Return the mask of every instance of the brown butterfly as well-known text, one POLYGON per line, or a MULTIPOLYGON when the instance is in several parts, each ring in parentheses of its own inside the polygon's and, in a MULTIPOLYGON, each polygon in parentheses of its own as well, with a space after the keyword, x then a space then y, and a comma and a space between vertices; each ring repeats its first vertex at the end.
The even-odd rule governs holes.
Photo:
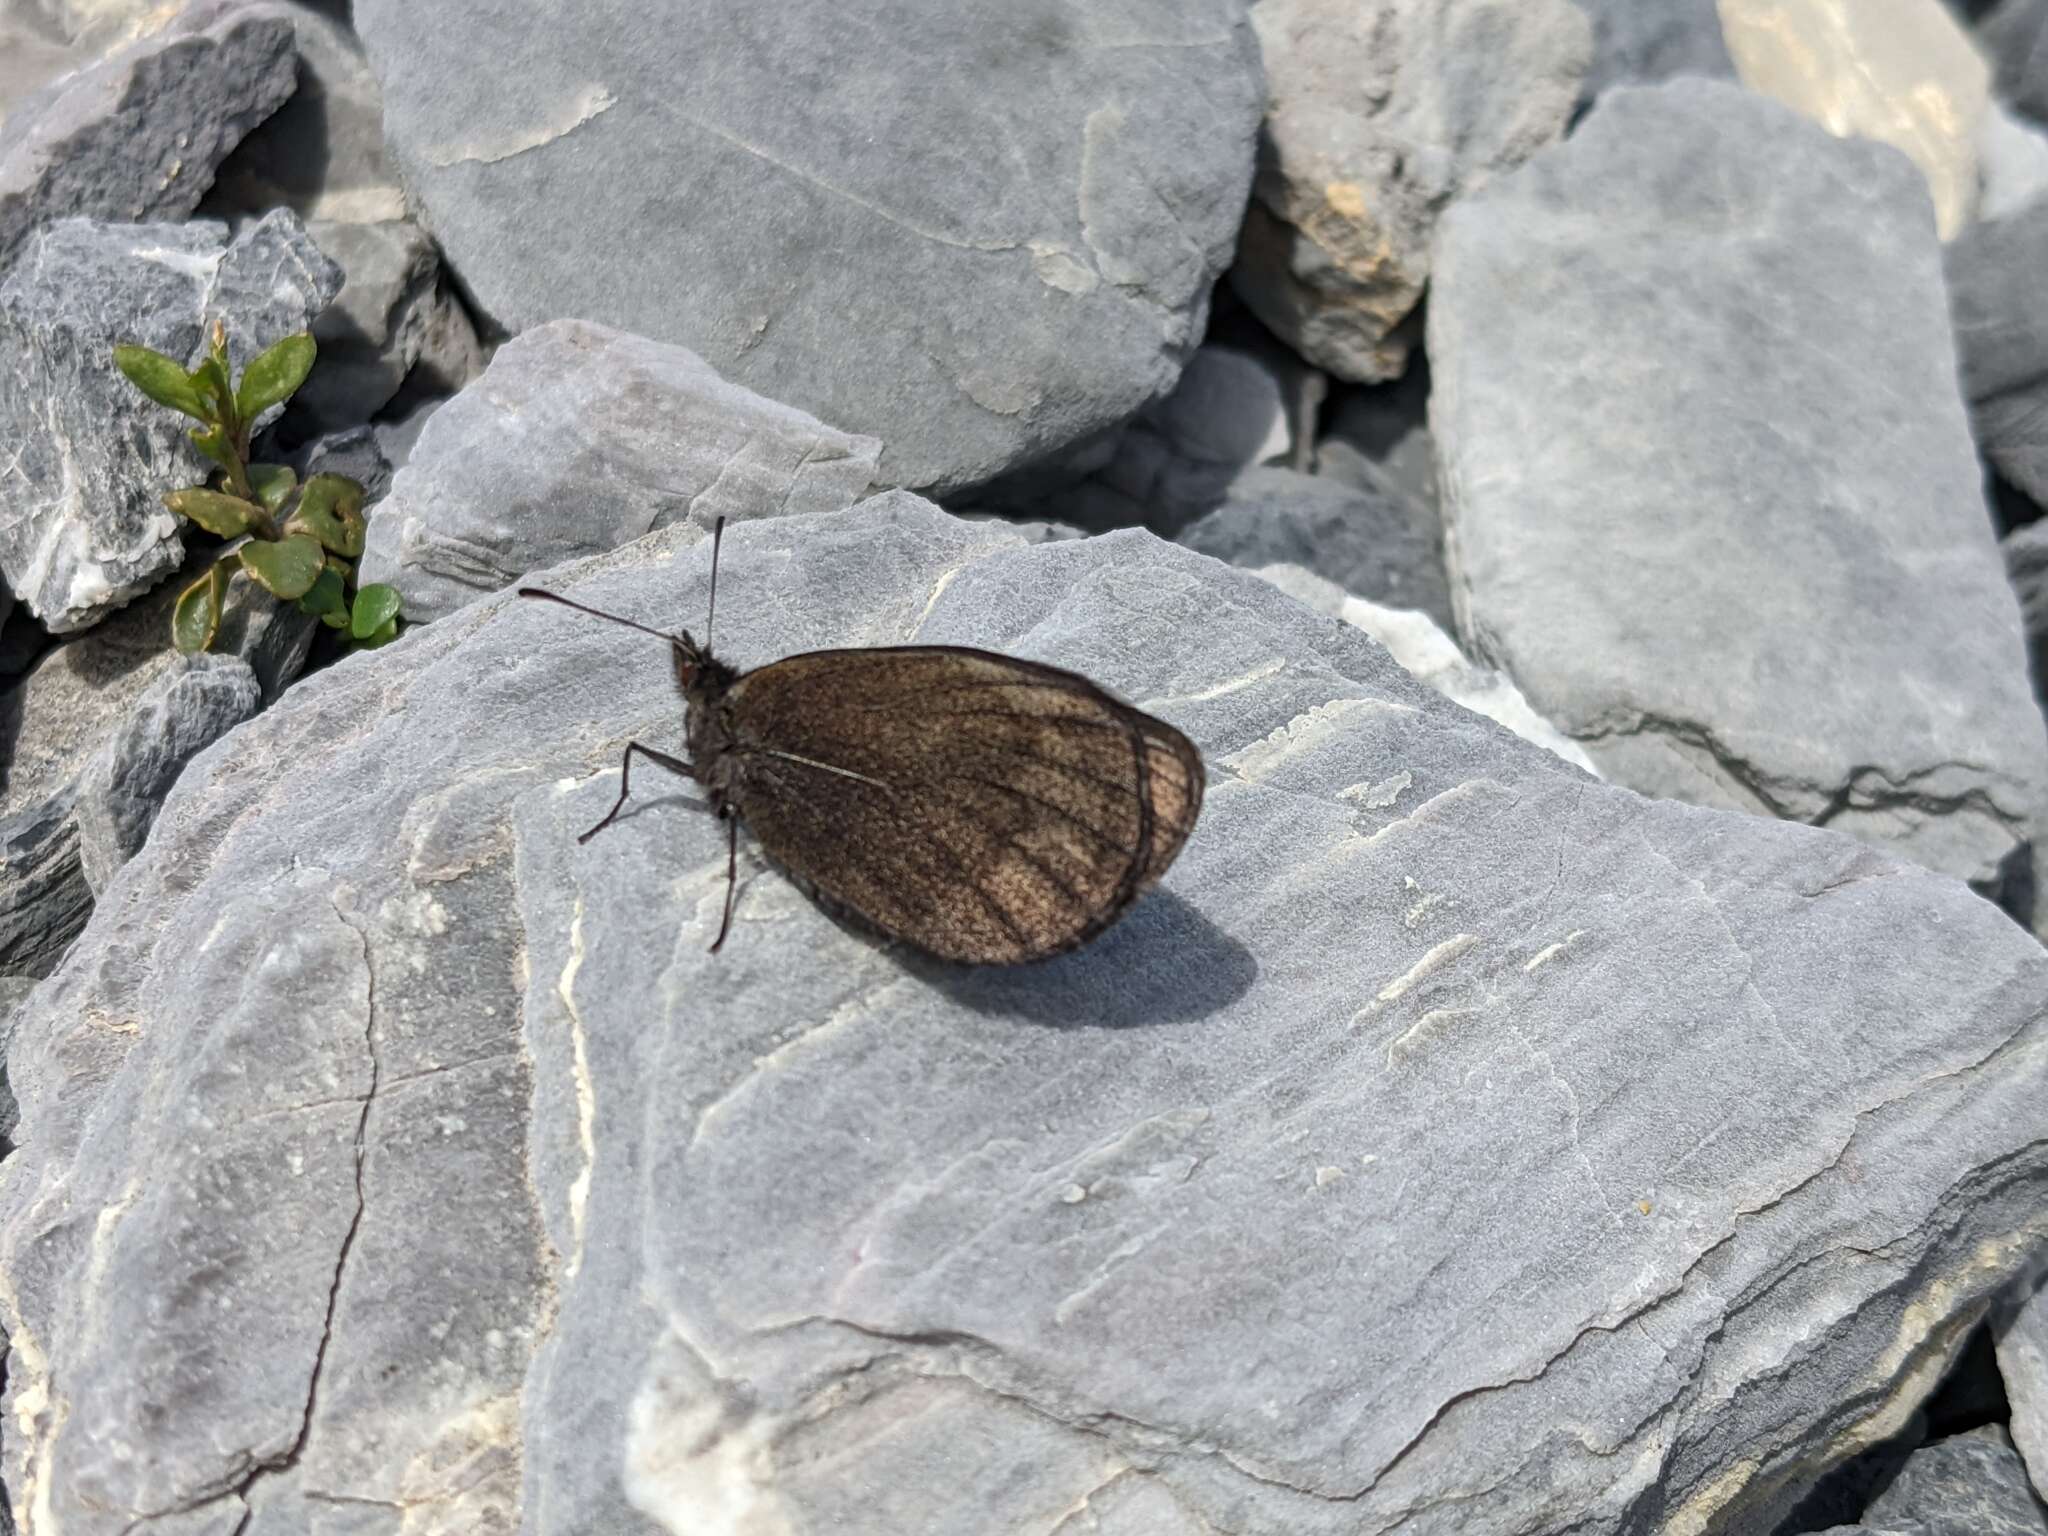
MULTIPOLYGON (((1118 919, 1167 870, 1195 824, 1205 787, 1201 754, 1184 735, 1070 671, 976 649, 941 645, 832 649, 794 655, 742 674, 715 657, 690 634, 657 631, 542 589, 522 586, 518 595, 554 601, 668 640, 684 702, 688 761, 629 740, 623 752, 619 801, 578 840, 585 842, 621 814, 635 754, 700 781, 729 830, 728 887, 716 953, 732 924, 739 820, 746 821, 770 858, 815 899, 940 959, 971 964, 1006 964, 1046 958, 1085 943, 1118 919)), ((710 611, 715 601, 720 520, 714 530, 710 611)))

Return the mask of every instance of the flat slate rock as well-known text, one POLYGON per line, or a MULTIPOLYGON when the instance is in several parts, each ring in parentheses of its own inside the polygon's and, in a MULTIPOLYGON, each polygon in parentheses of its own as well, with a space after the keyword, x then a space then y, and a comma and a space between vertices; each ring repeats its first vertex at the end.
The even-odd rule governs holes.
POLYGON ((395 585, 409 620, 434 620, 535 570, 618 547, 651 530, 687 518, 704 530, 716 522, 845 508, 867 493, 882 445, 834 430, 802 412, 756 396, 685 349, 581 321, 565 320, 535 328, 500 348, 478 380, 431 415, 387 496, 371 513, 359 580, 395 585))
POLYGON ((674 18, 632 0, 597 0, 536 15, 523 0, 486 0, 451 11, 406 0, 360 0, 353 15, 383 89, 386 129, 420 213, 485 319, 512 334, 560 316, 578 316, 689 348, 734 382, 884 444, 884 481, 955 493, 1117 425, 1169 388, 1200 338, 1210 287, 1229 261, 1251 173, 1263 91, 1255 43, 1238 0, 907 0, 793 0, 765 13, 755 0, 712 0, 674 18))
MULTIPOLYGON (((1203 820, 1165 882, 1095 946, 1037 968, 971 973, 912 963, 835 924, 748 849, 732 938, 709 956, 726 890, 724 830, 676 783, 635 775, 632 813, 586 848, 575 840, 613 801, 624 739, 680 745, 679 704, 663 647, 550 607, 497 596, 321 672, 195 759, 63 967, 28 1000, 11 1056, 23 1147, 0 1166, 0 1312, 12 1339, 0 1440, 9 1495, 73 1536, 109 1536, 156 1509, 162 1528, 278 1536, 350 1520, 448 1531, 982 1533, 1083 1526, 1115 1536, 1766 1529, 1806 1482, 1924 1394, 1995 1292, 2048 1255, 2048 953, 1964 887, 1830 832, 1644 799, 1593 780, 1416 684, 1369 638, 1220 563, 1136 533, 1037 544, 896 495, 840 512, 733 526, 719 571, 721 651, 741 667, 814 646, 922 641, 987 645, 1079 668, 1190 732, 1212 768, 1203 820)), ((683 523, 549 579, 590 601, 657 622, 705 608, 709 541, 683 523)))
POLYGON ((294 214, 279 210, 230 239, 226 225, 212 222, 134 225, 65 220, 34 232, 0 285, 0 441, 10 445, 0 463, 0 578, 50 630, 61 633, 88 627, 177 568, 185 557, 177 519, 161 504, 162 493, 204 480, 210 466, 185 436, 191 420, 144 397, 114 366, 112 348, 123 341, 148 346, 187 363, 197 360, 214 320, 225 322, 234 369, 283 336, 306 329, 341 288, 342 272, 315 247, 294 214))
POLYGON ((239 142, 292 94, 298 79, 292 24, 278 16, 247 13, 237 0, 201 0, 183 10, 168 7, 169 23, 84 69, 59 77, 7 112, 0 124, 0 275, 17 255, 31 230, 52 220, 77 217, 114 222, 176 221, 193 212, 211 184, 214 169, 239 142))
POLYGON ((1608 92, 1570 141, 1455 207, 1445 219, 1430 310, 1431 418, 1438 443, 1453 599, 1474 658, 1508 671, 1542 715, 1582 742, 1607 776, 1648 793, 1827 824, 1994 888, 2048 794, 2048 740, 2029 686, 2019 610, 2000 562, 1958 384, 1937 240, 1924 187, 1905 158, 1885 146, 1833 138, 1772 101, 1721 83, 1688 80, 1608 92))
POLYGON ((1578 99, 1592 48, 1588 19, 1566 0, 1263 0, 1251 10, 1267 72, 1270 97, 1253 194, 1230 279, 1237 295, 1274 333, 1340 380, 1377 383, 1400 376, 1416 336, 1407 321, 1426 285, 1437 218, 1447 204, 1561 136, 1578 99))

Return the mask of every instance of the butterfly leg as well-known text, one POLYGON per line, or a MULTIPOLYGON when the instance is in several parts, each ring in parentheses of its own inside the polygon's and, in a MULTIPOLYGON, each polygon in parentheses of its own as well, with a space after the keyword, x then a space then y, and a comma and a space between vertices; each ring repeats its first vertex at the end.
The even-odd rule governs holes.
POLYGON ((689 762, 648 747, 636 741, 629 741, 625 746, 621 767, 621 789, 615 804, 603 819, 579 836, 578 843, 586 843, 618 817, 626 803, 629 791, 630 767, 633 757, 637 753, 681 775, 695 777, 694 768, 689 762))
POLYGON ((709 952, 715 954, 725 941, 733 918, 736 883, 736 861, 738 820, 727 811, 726 816, 729 832, 728 873, 728 885, 721 928, 709 952))

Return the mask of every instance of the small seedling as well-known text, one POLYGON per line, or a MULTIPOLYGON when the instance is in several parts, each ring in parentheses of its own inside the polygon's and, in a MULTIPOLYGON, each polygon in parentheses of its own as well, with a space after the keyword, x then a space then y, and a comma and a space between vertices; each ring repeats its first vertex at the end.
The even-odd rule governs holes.
POLYGON ((344 475, 317 474, 300 484, 289 465, 248 462, 253 426, 265 411, 287 400, 305 380, 316 358, 315 342, 306 332, 286 337, 255 357, 231 384, 224 325, 216 321, 205 357, 189 372, 174 359, 145 347, 124 344, 114 347, 115 364, 146 396, 202 423, 189 434, 197 449, 217 466, 207 483, 170 492, 162 498, 172 512, 230 543, 205 575, 181 592, 172 611, 172 638, 178 651, 205 651, 217 634, 229 581, 237 564, 258 584, 367 649, 388 643, 398 632, 400 595, 387 584, 354 587, 354 563, 363 552, 363 486, 344 475))

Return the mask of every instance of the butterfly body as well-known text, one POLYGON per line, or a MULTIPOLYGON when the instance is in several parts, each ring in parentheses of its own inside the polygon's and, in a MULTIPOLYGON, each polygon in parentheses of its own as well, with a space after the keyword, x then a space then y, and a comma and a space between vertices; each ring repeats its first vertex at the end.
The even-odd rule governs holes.
MULTIPOLYGON (((683 632, 667 636, 683 701, 687 762, 633 742, 626 748, 626 773, 636 751, 696 779, 734 831, 729 847, 728 922, 738 823, 744 821, 771 860, 820 903, 942 960, 971 964, 1009 964, 1045 958, 1083 944, 1114 922, 1166 871, 1194 825, 1205 785, 1200 753, 1179 731, 1117 699, 1079 673, 963 646, 909 646, 813 651, 737 672, 683 632)), ((617 817, 628 793, 623 774, 619 801, 586 839, 617 817)), ((521 591, 577 607, 582 604, 535 588, 521 591)))

